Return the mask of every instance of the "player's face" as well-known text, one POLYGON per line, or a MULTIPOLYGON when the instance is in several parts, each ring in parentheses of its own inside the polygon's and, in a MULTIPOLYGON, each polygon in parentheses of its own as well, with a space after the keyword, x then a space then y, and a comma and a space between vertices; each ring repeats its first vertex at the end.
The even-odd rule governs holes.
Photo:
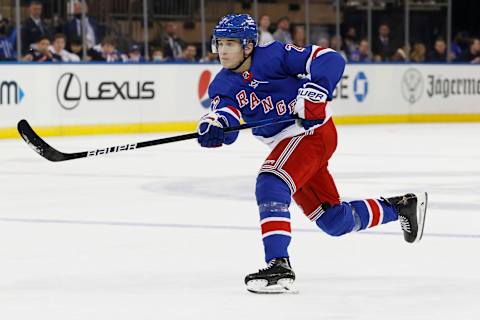
POLYGON ((217 48, 219 56, 220 61, 223 67, 228 68, 233 68, 237 66, 241 63, 244 58, 244 51, 238 39, 218 39, 217 42, 217 48))

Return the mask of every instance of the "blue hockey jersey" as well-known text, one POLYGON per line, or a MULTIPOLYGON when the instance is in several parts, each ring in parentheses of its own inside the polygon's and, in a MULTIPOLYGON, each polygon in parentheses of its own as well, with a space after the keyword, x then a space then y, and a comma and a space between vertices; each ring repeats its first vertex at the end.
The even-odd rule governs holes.
MULTIPOLYGON (((303 48, 275 41, 269 44, 256 47, 252 55, 252 63, 250 69, 242 74, 223 68, 217 75, 209 87, 208 93, 211 100, 211 109, 227 118, 230 126, 238 125, 242 119, 246 122, 282 117, 293 117, 298 89, 308 82, 312 82, 322 87, 327 94, 327 101, 332 100, 333 91, 341 78, 345 67, 345 62, 342 56, 331 49, 318 47, 314 45, 303 48)), ((305 129, 296 125, 294 121, 251 129, 254 135, 272 148, 281 140, 303 133, 305 129)), ((237 139, 238 132, 226 134, 225 144, 231 144, 237 139)), ((327 104, 324 123, 332 116, 327 104)))

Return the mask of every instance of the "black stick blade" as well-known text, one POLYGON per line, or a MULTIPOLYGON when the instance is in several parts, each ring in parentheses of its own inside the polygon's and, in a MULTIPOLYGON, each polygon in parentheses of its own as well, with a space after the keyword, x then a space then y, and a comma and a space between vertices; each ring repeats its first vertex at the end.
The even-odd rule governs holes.
POLYGON ((26 120, 20 120, 17 126, 20 135, 27 144, 36 152, 43 157, 51 161, 57 162, 58 161, 70 160, 73 154, 69 154, 63 153, 57 150, 46 143, 43 139, 39 137, 26 120))

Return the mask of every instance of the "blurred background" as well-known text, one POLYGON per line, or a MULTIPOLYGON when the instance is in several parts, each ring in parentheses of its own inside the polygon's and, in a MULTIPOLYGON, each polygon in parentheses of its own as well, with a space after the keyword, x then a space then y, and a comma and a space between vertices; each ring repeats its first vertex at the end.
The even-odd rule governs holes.
POLYGON ((339 50, 349 62, 449 62, 480 63, 479 19, 480 2, 472 0, 453 1, 449 0, 104 0, 100 1, 72 0, 36 0, 32 1, 0 0, 0 61, 63 62, 94 61, 121 62, 207 62, 216 63, 216 56, 210 52, 211 31, 222 15, 234 12, 246 12, 255 17, 259 26, 261 43, 266 43, 274 39, 302 46, 314 44, 339 50))

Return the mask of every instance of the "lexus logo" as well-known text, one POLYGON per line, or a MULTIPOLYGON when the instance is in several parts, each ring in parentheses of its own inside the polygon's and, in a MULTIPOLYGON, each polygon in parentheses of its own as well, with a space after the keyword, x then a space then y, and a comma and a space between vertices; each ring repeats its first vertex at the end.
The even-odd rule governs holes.
POLYGON ((82 93, 82 86, 79 77, 72 73, 64 73, 60 78, 57 84, 57 99, 61 107, 67 110, 71 110, 76 108, 79 104, 81 99, 82 93))
POLYGON ((402 94, 406 101, 412 104, 420 100, 424 90, 424 84, 423 77, 419 70, 413 68, 409 68, 404 74, 402 78, 401 86, 402 94))
POLYGON ((107 80, 105 81, 85 81, 81 82, 79 77, 73 73, 64 73, 59 79, 57 85, 57 100, 61 107, 66 110, 72 110, 78 107, 81 101, 107 102, 114 100, 121 100, 125 101, 136 100, 155 100, 155 81, 132 81, 134 80, 120 81, 107 80))

